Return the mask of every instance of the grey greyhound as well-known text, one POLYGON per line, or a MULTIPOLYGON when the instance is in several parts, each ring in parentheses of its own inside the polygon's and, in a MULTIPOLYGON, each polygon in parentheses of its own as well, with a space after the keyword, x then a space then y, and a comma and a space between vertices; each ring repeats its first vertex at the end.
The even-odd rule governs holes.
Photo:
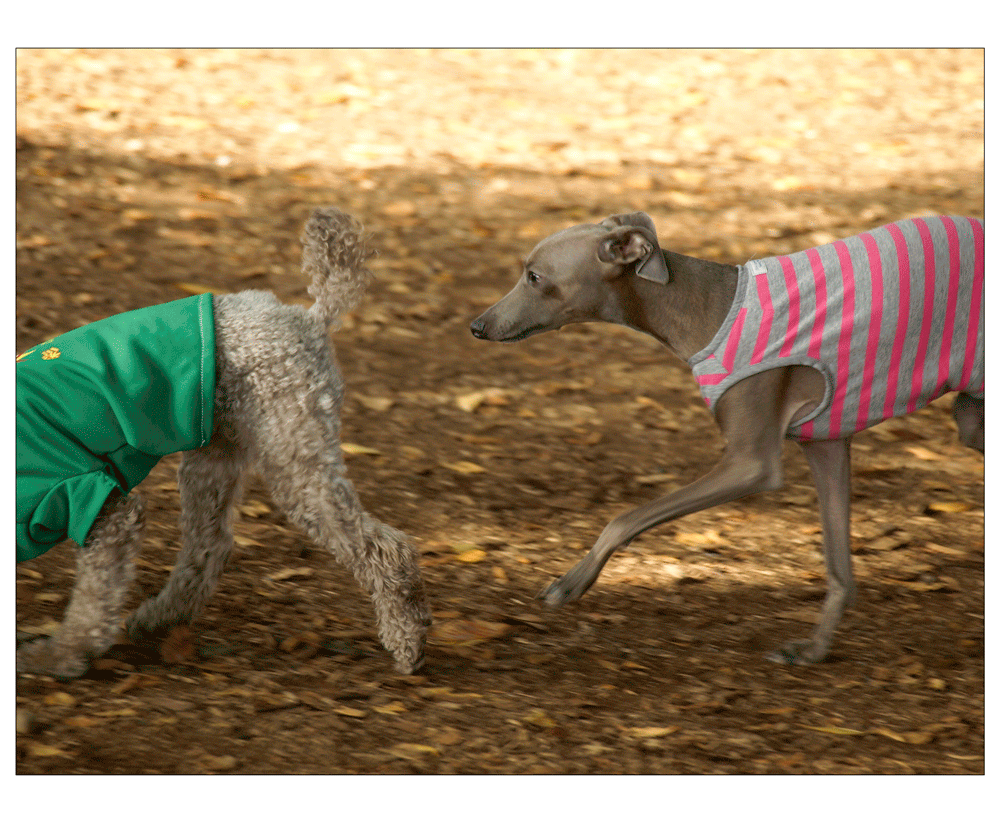
POLYGON ((827 594, 811 638, 791 642, 767 656, 777 662, 808 664, 826 658, 838 622, 857 594, 851 567, 849 516, 851 434, 920 407, 946 392, 959 391, 952 409, 963 444, 984 452, 983 227, 979 219, 943 217, 906 220, 802 252, 757 260, 738 266, 720 264, 661 250, 652 219, 639 211, 565 229, 541 241, 526 259, 523 275, 511 292, 470 324, 473 335, 484 340, 515 341, 574 322, 608 321, 650 334, 690 365, 726 442, 721 461, 702 478, 610 521, 584 559, 538 595, 553 607, 581 597, 594 582, 613 553, 650 528, 693 512, 782 486, 782 439, 796 439, 807 458, 818 492, 828 584, 827 594))

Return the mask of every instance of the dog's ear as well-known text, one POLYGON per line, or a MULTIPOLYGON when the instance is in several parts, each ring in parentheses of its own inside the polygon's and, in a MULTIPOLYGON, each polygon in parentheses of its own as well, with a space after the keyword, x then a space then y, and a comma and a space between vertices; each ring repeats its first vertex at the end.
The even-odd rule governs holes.
POLYGON ((658 243, 654 224, 651 218, 642 211, 628 214, 613 215, 600 222, 600 226, 610 229, 598 243, 598 258, 604 262, 623 264, 635 263, 635 273, 639 276, 660 284, 667 284, 670 278, 668 269, 658 243))
POLYGON ((620 226, 628 226, 641 227, 649 230, 655 238, 656 234, 655 225, 652 219, 647 213, 639 211, 631 213, 612 215, 601 221, 599 225, 609 228, 614 228, 620 226))

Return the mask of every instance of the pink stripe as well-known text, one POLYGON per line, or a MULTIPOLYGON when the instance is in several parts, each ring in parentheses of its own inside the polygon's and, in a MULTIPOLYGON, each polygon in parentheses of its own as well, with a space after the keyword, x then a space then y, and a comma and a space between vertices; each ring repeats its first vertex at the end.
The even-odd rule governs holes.
POLYGON ((849 250, 843 241, 837 241, 834 245, 840 264, 843 281, 843 302, 837 358, 837 374, 836 389, 831 403, 829 436, 833 438, 839 436, 850 370, 850 345, 854 327, 855 289, 853 263, 849 250))
POLYGON ((798 335, 798 331, 800 315, 799 296, 799 289, 793 265, 788 256, 782 256, 778 258, 781 264, 787 292, 789 296, 788 322, 784 341, 779 351, 779 357, 786 357, 790 355, 795 340, 798 335))
POLYGON ((978 339, 979 316, 981 311, 983 291, 984 271, 984 232, 982 224, 978 220, 970 219, 969 221, 973 236, 974 244, 974 276, 969 315, 969 324, 964 359, 964 366, 961 379, 961 388, 969 388, 978 339))
POLYGON ((730 375, 726 374, 711 374, 709 375, 702 375, 697 377, 697 382, 701 385, 716 385, 720 383, 730 375))
POLYGON ((810 262, 815 282, 816 308, 816 314, 811 332, 808 353, 811 358, 819 359, 821 351, 822 331, 826 323, 827 303, 827 296, 825 271, 818 253, 815 248, 805 251, 810 262))
POLYGON ((750 364, 756 364, 761 362, 765 354, 774 318, 774 310, 766 274, 762 274, 754 277, 761 309, 761 320, 750 364))
POLYGON ((916 217, 913 221, 921 238, 924 262, 924 298, 922 324, 918 342, 909 402, 906 411, 911 412, 916 409, 923 382, 923 374, 927 357, 934 307, 934 255, 933 244, 926 222, 916 217))
POLYGON ((907 336, 907 326, 909 321, 910 303, 910 264, 908 248, 904 237, 897 224, 891 224, 886 227, 894 240, 898 264, 899 313, 887 377, 886 393, 883 414, 885 419, 893 418, 897 395, 900 365, 907 336))
MULTIPOLYGON (((818 253, 814 247, 806 251, 815 283, 815 293, 816 305, 815 316, 810 335, 808 354, 811 358, 819 359, 821 351, 822 331, 826 323, 827 305, 827 295, 825 271, 818 253)), ((803 440, 810 440, 814 437, 815 426, 812 420, 801 425, 799 437, 803 440)))
POLYGON ((882 323, 883 304, 884 300, 882 262, 877 243, 869 233, 862 233, 860 238, 866 248, 871 278, 871 309, 868 325, 868 338, 864 363, 864 369, 859 400, 856 430, 859 431, 867 427, 869 416, 877 353, 882 323))
POLYGON ((948 245, 949 261, 949 285, 945 321, 938 361, 938 378, 934 392, 935 397, 940 395, 947 383, 952 358, 951 352, 957 308, 958 293, 961 276, 960 250, 957 229, 952 219, 944 216, 940 218, 944 227, 948 245))
POLYGON ((723 356, 723 366, 727 372, 731 372, 733 367, 747 313, 747 308, 742 308, 738 313, 733 325, 723 356))

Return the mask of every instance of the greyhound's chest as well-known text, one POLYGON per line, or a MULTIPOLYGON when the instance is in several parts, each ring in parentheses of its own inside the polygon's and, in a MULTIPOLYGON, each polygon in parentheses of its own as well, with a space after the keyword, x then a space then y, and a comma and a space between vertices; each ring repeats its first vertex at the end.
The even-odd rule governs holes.
POLYGON ((724 324, 707 347, 689 360, 705 402, 712 409, 725 391, 740 380, 768 369, 792 365, 808 365, 823 373, 827 388, 822 404, 787 434, 797 440, 837 439, 921 407, 949 391, 963 391, 978 397, 984 393, 983 300, 984 254, 983 222, 965 217, 929 217, 897 222, 839 241, 792 254, 750 261, 740 269, 736 298, 724 324))

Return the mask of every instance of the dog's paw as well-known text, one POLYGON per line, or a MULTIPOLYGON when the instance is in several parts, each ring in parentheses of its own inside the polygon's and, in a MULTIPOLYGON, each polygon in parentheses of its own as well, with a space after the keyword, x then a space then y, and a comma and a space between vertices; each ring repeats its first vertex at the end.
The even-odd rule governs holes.
POLYGON ((824 648, 811 639, 788 642, 780 648, 766 655, 766 658, 772 662, 788 665, 808 665, 822 661, 827 655, 828 649, 824 648))
POLYGON ((548 606, 556 608, 580 598, 590 586, 589 582, 579 580, 579 576, 572 571, 556 580, 538 594, 535 598, 545 602, 548 606))
POLYGON ((395 670, 401 674, 406 675, 412 675, 419 671, 425 664, 425 656, 421 653, 414 663, 404 660, 397 660, 395 664, 395 670))
POLYGON ((57 648, 54 638, 44 638, 22 644, 16 651, 16 672, 46 675, 63 680, 78 679, 90 669, 90 656, 83 653, 68 653, 57 648))

